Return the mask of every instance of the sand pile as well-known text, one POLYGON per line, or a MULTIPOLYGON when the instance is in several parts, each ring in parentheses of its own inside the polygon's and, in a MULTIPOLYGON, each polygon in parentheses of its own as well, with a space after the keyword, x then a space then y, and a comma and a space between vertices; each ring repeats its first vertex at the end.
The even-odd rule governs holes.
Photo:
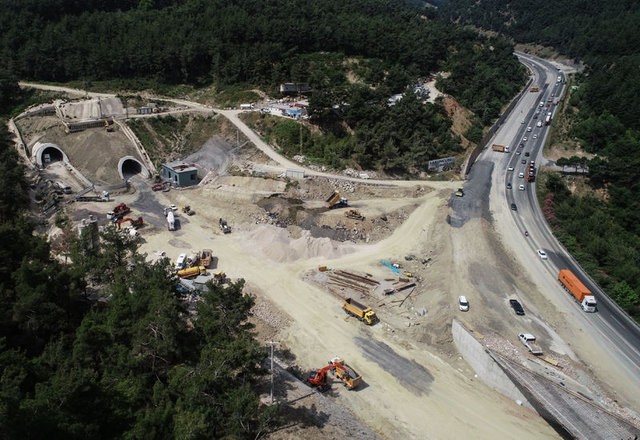
POLYGON ((244 241, 245 245, 254 252, 261 252, 266 257, 278 262, 284 262, 320 257, 327 259, 336 258, 354 252, 357 246, 351 244, 347 244, 334 241, 328 238, 314 238, 309 231, 303 230, 299 238, 293 239, 287 229, 276 227, 269 225, 261 225, 252 229, 247 235, 247 240, 244 241))

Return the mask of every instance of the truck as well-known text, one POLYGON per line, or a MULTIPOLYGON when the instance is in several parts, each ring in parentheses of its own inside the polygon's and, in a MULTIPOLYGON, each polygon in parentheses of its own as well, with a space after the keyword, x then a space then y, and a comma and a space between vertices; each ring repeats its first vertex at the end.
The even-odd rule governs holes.
POLYGON ((520 341, 526 346, 530 353, 537 356, 543 354, 542 349, 538 345, 536 341, 536 337, 534 335, 527 333, 520 333, 519 336, 520 341))
POLYGON ((170 231, 175 231, 175 217, 173 211, 169 209, 166 213, 167 223, 169 232, 170 231))
POLYGON ((506 146, 498 144, 492 144, 492 150, 495 151, 508 153, 510 151, 509 146, 506 146))
POLYGON ((222 218, 220 218, 219 221, 219 227, 221 231, 225 234, 227 234, 231 232, 231 229, 227 222, 222 218))
POLYGON ((570 269, 561 269, 558 275, 558 279, 565 290, 569 292, 582 307, 583 311, 592 313, 597 311, 597 305, 595 297, 592 293, 575 275, 570 269))
POLYGON ((325 201, 327 208, 331 209, 336 208, 343 207, 347 207, 348 205, 348 200, 345 198, 341 197, 339 192, 338 191, 334 191, 325 201))
POLYGON ((200 265, 208 268, 211 263, 212 259, 212 250, 210 249, 203 249, 200 255, 200 265))
POLYGON ((191 267, 179 270, 175 273, 181 278, 194 278, 200 275, 204 275, 207 274, 206 268, 203 266, 194 266, 192 267, 191 267))
POLYGON ((550 125, 551 118, 551 114, 550 112, 548 113, 547 114, 545 118, 545 125, 550 125))
POLYGON ((370 308, 359 303, 351 298, 347 298, 344 302, 342 308, 347 314, 355 317, 366 324, 371 325, 377 322, 377 316, 375 312, 370 308))
POLYGON ((534 92, 539 92, 539 87, 533 86, 535 87, 531 87, 530 90, 530 92, 536 93, 534 92))

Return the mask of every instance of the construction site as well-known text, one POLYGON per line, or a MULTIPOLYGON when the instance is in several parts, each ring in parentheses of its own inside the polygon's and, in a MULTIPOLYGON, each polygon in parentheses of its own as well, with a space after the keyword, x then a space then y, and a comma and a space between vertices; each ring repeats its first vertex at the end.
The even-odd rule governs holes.
POLYGON ((70 99, 29 110, 14 120, 16 144, 29 168, 34 217, 52 239, 61 232, 53 223, 58 212, 62 212, 78 225, 90 219, 99 228, 113 227, 139 239, 148 259, 170 258, 181 281, 181 298, 193 306, 210 281, 217 284, 244 278, 246 292, 257 299, 251 317, 259 340, 273 349, 272 380, 263 390, 265 404, 280 403, 294 422, 267 438, 421 438, 530 439, 573 437, 567 412, 592 425, 598 439, 605 428, 612 438, 630 438, 640 433, 636 393, 620 394, 621 384, 598 379, 607 376, 607 366, 589 362, 598 353, 587 336, 566 324, 565 311, 550 303, 530 272, 516 257, 517 239, 494 229, 496 212, 471 212, 460 227, 450 226, 451 198, 465 198, 458 181, 389 181, 355 178, 344 172, 331 174, 274 158, 239 119, 238 112, 220 111, 178 102, 129 108, 116 97, 70 99), (160 177, 159 169, 126 122, 133 117, 156 117, 165 111, 214 118, 222 129, 178 159, 197 168, 197 185, 179 186, 160 177), (516 316, 510 309, 509 298, 526 298, 526 316, 516 316), (542 352, 534 354, 518 334, 535 333, 542 352), (458 296, 470 298, 468 312, 459 308, 458 296))

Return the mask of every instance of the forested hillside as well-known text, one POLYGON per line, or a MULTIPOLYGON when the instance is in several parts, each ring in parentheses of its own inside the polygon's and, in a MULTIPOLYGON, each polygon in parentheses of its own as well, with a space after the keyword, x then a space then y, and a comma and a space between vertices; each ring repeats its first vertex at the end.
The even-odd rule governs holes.
MULTIPOLYGON (((90 247, 71 230, 64 235, 65 240, 53 244, 73 259, 74 264, 64 264, 50 257, 50 245, 44 237, 35 234, 26 214, 28 187, 3 123, 0 132, 0 179, 4 189, 0 194, 0 315, 0 437, 5 439, 170 438, 254 438, 274 421, 272 411, 260 408, 256 390, 264 372, 259 366, 267 354, 254 338, 246 321, 253 299, 242 294, 243 282, 225 288, 215 286, 198 305, 198 319, 192 321, 176 294, 168 260, 148 264, 137 252, 137 243, 112 230, 105 231, 100 249, 90 247), (88 293, 110 299, 104 303, 86 299, 88 293)), ((64 218, 59 217, 56 223, 67 229, 64 218)))
POLYGON ((610 2, 604 1, 572 0, 550 3, 545 7, 538 3, 516 2, 507 3, 496 0, 447 0, 441 11, 445 18, 503 32, 520 42, 552 46, 564 54, 584 62, 587 70, 575 78, 576 89, 572 91, 565 122, 570 128, 566 141, 579 143, 587 152, 598 155, 591 160, 577 159, 564 162, 580 162, 590 167, 588 183, 593 191, 580 195, 571 194, 563 179, 551 178, 548 184, 550 221, 564 242, 613 298, 636 318, 640 318, 640 181, 640 83, 636 77, 640 67, 640 4, 635 0, 610 2))
POLYGON ((397 108, 390 108, 387 100, 396 92, 411 95, 419 81, 442 70, 451 75, 438 85, 478 115, 470 139, 477 140, 482 127, 488 125, 524 82, 524 71, 513 56, 511 46, 503 40, 488 38, 453 27, 437 19, 432 10, 421 11, 400 1, 362 0, 335 1, 271 0, 234 2, 226 0, 191 0, 87 2, 80 3, 70 0, 28 0, 16 7, 10 0, 0 0, 0 65, 17 78, 62 82, 74 80, 86 85, 105 80, 131 88, 162 88, 183 83, 198 87, 213 86, 219 90, 240 84, 276 95, 280 83, 292 81, 309 83, 313 91, 311 98, 312 122, 330 137, 322 138, 305 137, 296 151, 324 164, 373 168, 388 172, 407 173, 424 171, 428 160, 461 153, 460 140, 450 132, 451 124, 440 104, 411 103, 411 99, 397 108))

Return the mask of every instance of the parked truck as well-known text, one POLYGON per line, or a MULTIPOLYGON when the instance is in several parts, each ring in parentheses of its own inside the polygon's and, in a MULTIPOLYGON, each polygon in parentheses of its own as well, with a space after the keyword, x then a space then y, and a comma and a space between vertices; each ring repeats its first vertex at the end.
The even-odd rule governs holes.
POLYGON ((520 341, 527 347, 530 353, 537 356, 543 354, 542 349, 538 345, 536 341, 536 337, 534 335, 527 333, 520 333, 519 336, 520 341))
POLYGON ((558 279, 561 284, 577 301, 585 312, 597 312, 597 305, 596 300, 591 291, 568 269, 561 269, 558 275, 558 279))
POLYGON ((507 146, 496 144, 492 144, 492 150, 495 151, 508 153, 510 151, 509 146, 507 146))
POLYGON ((368 325, 371 325, 377 322, 377 318, 376 314, 372 309, 357 302, 351 298, 347 298, 344 302, 342 307, 348 315, 354 316, 368 325))
POLYGON ((173 211, 169 209, 170 210, 167 210, 166 214, 168 229, 170 231, 174 231, 175 229, 175 217, 173 211))

